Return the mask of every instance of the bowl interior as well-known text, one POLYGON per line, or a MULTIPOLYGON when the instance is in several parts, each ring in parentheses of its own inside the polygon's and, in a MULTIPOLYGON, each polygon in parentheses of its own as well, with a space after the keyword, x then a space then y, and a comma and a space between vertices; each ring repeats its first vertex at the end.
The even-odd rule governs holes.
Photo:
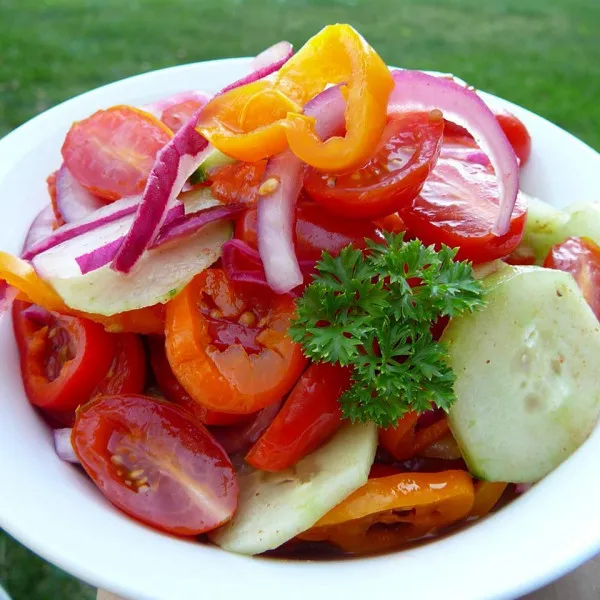
MULTIPOLYGON (((240 597, 278 600, 284 588, 288 599, 324 596, 329 590, 353 599, 368 596, 402 582, 403 590, 419 590, 418 598, 460 598, 464 600, 514 597, 559 576, 600 549, 600 520, 587 518, 596 510, 595 499, 600 496, 600 479, 593 477, 600 449, 600 434, 598 429, 578 452, 531 491, 491 517, 470 528, 426 546, 375 558, 323 563, 273 561, 236 556, 220 550, 160 534, 127 518, 111 506, 79 470, 60 461, 55 455, 49 430, 30 407, 23 392, 10 319, 0 321, 0 407, 2 418, 0 425, 0 525, 37 553, 88 582, 134 598, 186 599, 202 596, 213 599, 240 597), (302 577, 302 586, 290 585, 302 577)), ((185 89, 215 91, 244 73, 249 59, 232 59, 175 67, 130 78, 81 95, 38 116, 0 141, 0 191, 6 216, 0 220, 1 250, 18 252, 29 223, 47 200, 45 177, 60 164, 60 147, 71 122, 115 103, 140 105, 185 89)), ((527 124, 533 139, 533 155, 522 176, 523 190, 557 206, 594 199, 596 174, 600 166, 600 156, 577 139, 531 112, 485 94, 487 101, 510 108, 527 124)))

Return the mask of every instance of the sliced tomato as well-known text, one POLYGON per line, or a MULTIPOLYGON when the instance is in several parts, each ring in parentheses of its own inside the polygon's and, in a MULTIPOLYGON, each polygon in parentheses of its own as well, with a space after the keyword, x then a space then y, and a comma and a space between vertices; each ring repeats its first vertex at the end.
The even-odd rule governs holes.
POLYGON ((308 170, 305 180, 305 189, 310 196, 333 213, 348 218, 363 218, 374 219, 394 213, 415 198, 436 161, 441 143, 444 125, 441 115, 426 113, 411 113, 392 117, 388 122, 376 153, 363 168, 344 174, 324 173, 312 168, 308 170))
POLYGON ((28 304, 18 301, 13 304, 13 324, 20 357, 21 371, 25 390, 31 403, 41 408, 68 417, 83 402, 89 399, 106 375, 114 359, 116 348, 115 337, 104 330, 102 326, 85 319, 53 313, 43 313, 43 319, 33 318, 27 314, 28 304))
MULTIPOLYGON (((531 137, 524 123, 514 115, 506 110, 502 110, 496 113, 496 118, 519 160, 520 166, 523 166, 529 158, 531 153, 531 137)), ((445 124, 444 135, 452 137, 464 137, 472 140, 472 138, 466 129, 446 120, 445 124)))
MULTIPOLYGON (((314 202, 304 200, 298 204, 296 216, 296 238, 295 242, 296 254, 299 260, 319 260, 323 251, 336 255, 346 246, 350 244, 357 248, 366 248, 365 238, 381 241, 382 237, 380 229, 375 223, 365 220, 344 219, 333 215, 314 202)), ((250 209, 237 222, 235 236, 257 249, 257 209, 250 209)), ((390 228, 397 227, 397 222, 401 220, 397 216, 397 221, 386 220, 385 224, 390 228)))
POLYGON ((136 394, 144 390, 146 382, 146 356, 141 339, 136 334, 114 334, 116 351, 110 368, 92 396, 99 395, 136 394))
POLYGON ((596 316, 600 320, 600 246, 588 238, 569 237, 563 242, 552 247, 544 262, 544 267, 564 271, 572 274, 581 290, 583 295, 596 316))
POLYGON ((58 208, 57 200, 56 181, 58 171, 55 171, 49 175, 46 180, 48 192, 56 224, 59 226, 64 224, 65 222, 58 208))
POLYGON ((495 175, 491 167, 471 160, 472 142, 457 138, 444 141, 437 164, 425 183, 420 193, 411 204, 400 211, 400 216, 406 225, 407 231, 428 245, 433 244, 438 247, 442 244, 459 248, 457 258, 461 260, 468 259, 476 264, 507 256, 517 247, 523 236, 527 209, 523 197, 519 195, 513 212, 509 230, 501 237, 490 233, 498 214, 499 193, 495 175))
POLYGON ((72 434, 73 447, 87 473, 107 498, 120 509, 137 519, 167 532, 184 536, 192 536, 214 529, 231 518, 237 506, 238 488, 234 470, 225 452, 215 441, 206 429, 181 408, 174 404, 139 395, 101 396, 79 409, 72 434))
POLYGON ((222 202, 228 204, 244 204, 250 206, 254 206, 258 199, 258 190, 264 175, 266 167, 266 160, 253 163, 247 163, 239 162, 226 165, 216 168, 210 172, 209 177, 211 184, 211 191, 213 196, 222 202))
POLYGON ((184 408, 190 412, 203 423, 207 425, 230 425, 246 419, 245 415, 235 415, 208 410, 193 399, 179 382, 173 373, 166 355, 164 337, 151 336, 147 339, 150 350, 150 362, 157 383, 164 396, 170 401, 184 408))
POLYGON ((208 269, 198 276, 168 304, 166 323, 166 350, 168 359, 174 374, 193 399, 211 410, 240 414, 251 413, 279 400, 290 390, 305 367, 306 360, 299 345, 293 342, 287 334, 295 309, 294 300, 288 295, 277 295, 263 287, 231 283, 221 269, 208 269))
POLYGON ((171 106, 164 110, 161 115, 161 120, 171 131, 175 132, 179 131, 184 124, 188 122, 198 109, 205 105, 205 102, 198 100, 190 99, 171 106))
POLYGON ((142 192, 157 153, 172 137, 172 132, 160 121, 148 113, 129 106, 121 105, 98 111, 86 119, 73 124, 66 137, 62 147, 62 156, 69 170, 78 181, 93 193, 108 200, 113 200, 142 192))
POLYGON ((280 471, 295 464, 301 459, 327 441, 342 425, 342 415, 338 399, 350 386, 352 369, 325 363, 312 363, 301 377, 285 402, 283 407, 265 432, 247 454, 246 461, 257 469, 268 471, 280 471))

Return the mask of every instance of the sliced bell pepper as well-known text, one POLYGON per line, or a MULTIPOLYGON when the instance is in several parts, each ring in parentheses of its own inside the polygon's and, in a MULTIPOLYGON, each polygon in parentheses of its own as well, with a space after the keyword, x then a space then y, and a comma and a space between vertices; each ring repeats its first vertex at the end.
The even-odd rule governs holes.
POLYGON ((283 151, 288 143, 293 152, 307 164, 330 172, 353 168, 364 163, 376 148, 386 123, 388 99, 394 84, 388 68, 378 55, 351 26, 338 24, 326 27, 311 39, 281 68, 273 82, 261 80, 232 90, 214 98, 204 109, 198 125, 199 130, 219 150, 239 160, 253 162, 283 151), (328 85, 344 83, 347 89, 346 122, 346 135, 323 141, 316 135, 314 119, 301 114, 302 107, 328 85))
POLYGON ((429 425, 421 428, 417 428, 419 416, 416 413, 410 412, 400 419, 395 427, 391 426, 387 428, 379 430, 379 441, 390 454, 397 460, 407 460, 417 455, 449 432, 449 427, 445 416, 429 425))
POLYGON ((475 484, 475 496, 474 503, 469 516, 480 518, 484 516, 490 512, 498 502, 507 487, 508 483, 498 482, 477 481, 475 484))
POLYGON ((50 311, 89 319, 103 325, 107 331, 116 332, 127 332, 145 334, 164 334, 164 308, 160 306, 149 307, 119 314, 108 317, 74 310, 66 306, 62 299, 48 283, 41 278, 27 261, 5 252, 0 252, 0 279, 19 291, 17 298, 41 306, 50 311))
POLYGON ((298 535, 300 539, 315 541, 328 541, 347 552, 364 554, 395 548, 452 524, 469 515, 474 501, 474 489, 471 477, 466 471, 447 471, 438 473, 400 473, 384 477, 369 479, 367 483, 330 511, 309 530, 298 535))

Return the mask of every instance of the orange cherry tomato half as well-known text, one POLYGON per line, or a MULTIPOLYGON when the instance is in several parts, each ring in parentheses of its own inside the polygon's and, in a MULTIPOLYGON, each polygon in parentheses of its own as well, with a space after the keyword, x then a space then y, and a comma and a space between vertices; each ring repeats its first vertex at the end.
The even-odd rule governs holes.
POLYGON ((114 334, 116 350, 112 363, 103 379, 92 396, 99 395, 135 394, 143 392, 146 382, 146 356, 141 338, 134 334, 128 333, 126 334, 114 334))
POLYGON ((544 262, 543 267, 564 271, 572 274, 587 301, 597 318, 600 319, 600 247, 589 238, 570 237, 563 242, 552 247, 544 262))
POLYGON ((279 400, 291 389, 307 363, 299 345, 293 342, 287 334, 295 309, 294 301, 289 295, 277 295, 263 288, 231 283, 221 269, 208 269, 199 275, 167 305, 166 332, 166 350, 168 359, 175 376, 194 400, 211 410, 239 414, 251 413, 279 400))
POLYGON ((172 138, 172 132, 160 121, 148 113, 128 106, 121 105, 98 111, 86 119, 73 124, 66 137, 62 147, 62 155, 66 165, 77 181, 93 193, 108 200, 113 200, 142 192, 158 151, 172 138))
POLYGON ((107 498, 120 509, 139 520, 169 533, 184 536, 192 536, 211 530, 228 521, 237 507, 238 488, 234 470, 226 454, 204 427, 180 407, 170 403, 139 395, 102 396, 88 403, 78 411, 72 434, 72 443, 84 469, 107 498))
POLYGON ((265 160, 254 163, 234 163, 215 168, 209 174, 212 195, 217 199, 226 204, 244 204, 250 206, 254 206, 258 199, 258 190, 262 180, 266 167, 266 162, 265 160))
POLYGON ((39 322, 28 316, 27 309, 29 305, 17 300, 13 306, 13 321, 15 336, 19 351, 22 377, 26 393, 31 403, 45 410, 56 413, 72 413, 82 403, 89 399, 105 377, 115 357, 116 347, 115 337, 104 330, 100 325, 84 319, 55 313, 47 313, 47 322, 39 322))
POLYGON ((245 419, 245 415, 233 415, 209 410, 194 400, 179 382, 173 373, 166 355, 164 338, 151 335, 148 339, 148 344, 150 351, 150 363, 157 383, 166 399, 186 409, 202 422, 207 425, 229 425, 237 423, 245 419))
POLYGON ((324 173, 315 169, 309 169, 305 178, 305 188, 309 196, 335 214, 348 218, 363 218, 374 219, 394 213, 414 199, 436 162, 443 135, 444 122, 441 115, 425 113, 410 113, 391 117, 386 126, 379 145, 372 158, 361 168, 344 174, 324 173))
POLYGON ((338 430, 342 423, 342 415, 338 400, 342 393, 350 387, 352 370, 328 363, 312 363, 301 377, 271 424, 246 456, 246 461, 257 469, 268 471, 279 471, 293 465, 324 443, 338 430))
MULTIPOLYGON (((296 254, 299 260, 320 260, 323 250, 336 255, 346 246, 350 244, 357 248, 366 248, 366 238, 382 242, 381 228, 371 221, 365 220, 344 219, 333 215, 317 204, 307 201, 302 201, 297 206, 296 217, 295 242, 296 254)), ((235 236, 244 241, 253 248, 258 248, 257 235, 257 209, 250 209, 237 221, 235 236)), ((389 227, 395 228, 400 219, 392 223, 387 217, 385 223, 389 227)))
POLYGON ((509 231, 500 237, 490 233, 497 217, 499 198, 496 177, 491 167, 472 161, 473 142, 462 138, 445 139, 435 167, 425 182, 421 191, 411 204, 399 211, 409 233, 428 245, 433 243, 437 248, 442 244, 459 248, 457 259, 462 260, 467 259, 477 263, 486 262, 509 255, 518 245, 523 235, 527 210, 523 197, 519 194, 512 216, 509 231))

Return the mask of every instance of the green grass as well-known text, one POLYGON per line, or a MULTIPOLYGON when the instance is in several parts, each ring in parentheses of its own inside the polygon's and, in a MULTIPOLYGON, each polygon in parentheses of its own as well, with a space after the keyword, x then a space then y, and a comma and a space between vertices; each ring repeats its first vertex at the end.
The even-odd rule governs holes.
MULTIPOLYGON (((251 55, 277 40, 288 39, 298 45, 328 22, 349 22, 358 28, 389 64, 453 72, 477 86, 523 105, 550 119, 600 150, 600 2, 594 0, 175 0, 0 0, 0 136, 44 109, 87 89, 144 71, 182 63, 228 56, 251 55)), ((91 598, 91 591, 30 554, 6 535, 0 538, 0 576, 16 600, 65 600, 91 598)))

